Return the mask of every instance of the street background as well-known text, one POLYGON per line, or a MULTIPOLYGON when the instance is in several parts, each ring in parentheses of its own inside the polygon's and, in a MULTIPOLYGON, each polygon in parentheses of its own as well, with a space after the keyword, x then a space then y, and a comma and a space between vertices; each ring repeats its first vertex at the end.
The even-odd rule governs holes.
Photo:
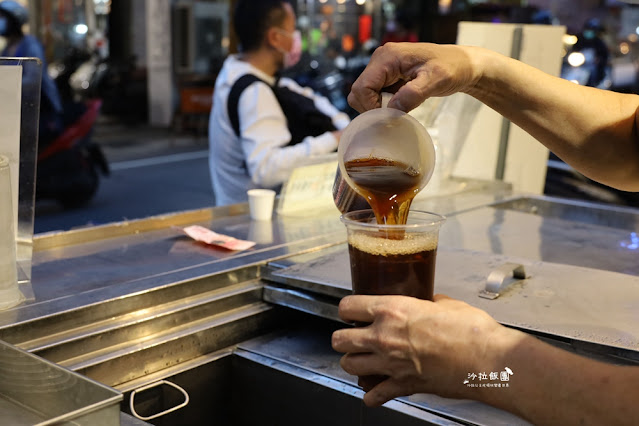
POLYGON ((74 209, 63 209, 61 205, 53 200, 41 200, 36 203, 35 233, 72 229, 80 227, 140 218, 183 210, 211 207, 215 202, 208 170, 208 142, 205 137, 186 134, 177 134, 169 130, 141 125, 132 127, 102 118, 95 129, 94 140, 101 145, 110 164, 111 176, 101 178, 99 188, 95 196, 87 205, 74 209))
MULTIPOLYGON (((86 204, 65 209, 53 199, 39 199, 36 204, 35 233, 65 230, 180 211, 214 206, 215 202, 208 169, 208 120, 215 80, 226 57, 239 50, 231 16, 237 0, 17 0, 29 9, 29 21, 25 29, 43 44, 49 74, 76 102, 101 101, 100 114, 91 139, 102 148, 111 169, 111 176, 101 176, 98 190, 86 204)), ((622 92, 639 93, 639 6, 615 0, 292 0, 303 41, 302 61, 286 75, 330 99, 335 106, 354 117, 346 101, 351 85, 366 65, 374 49, 386 41, 408 41, 456 43, 459 22, 548 25, 565 27, 561 76, 574 82, 622 92), (606 54, 601 57, 591 54, 595 42, 606 54)), ((544 194, 639 207, 639 196, 601 187, 580 175, 557 158, 550 157, 544 194)), ((7 42, 0 36, 0 49, 7 42)))

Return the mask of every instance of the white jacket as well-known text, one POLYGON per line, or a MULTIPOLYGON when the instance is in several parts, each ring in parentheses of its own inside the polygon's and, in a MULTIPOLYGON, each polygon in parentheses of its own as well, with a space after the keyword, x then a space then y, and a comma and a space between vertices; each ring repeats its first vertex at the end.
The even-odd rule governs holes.
MULTIPOLYGON (((275 78, 266 74, 249 64, 232 55, 226 59, 216 82, 209 125, 209 137, 210 153, 209 160, 212 183, 217 206, 247 201, 246 190, 254 188, 276 188, 286 181, 293 169, 302 165, 312 156, 330 153, 336 149, 338 142, 330 131, 316 137, 307 137, 301 143, 291 146, 287 146, 291 138, 286 118, 271 88, 260 82, 255 82, 245 89, 239 97, 238 110, 241 138, 237 137, 231 125, 227 110, 227 99, 234 83, 245 74, 253 74, 271 85, 275 83, 275 78)), ((316 107, 322 112, 331 118, 336 128, 341 130, 349 124, 349 117, 335 108, 327 99, 314 93, 310 88, 303 88, 290 79, 281 78, 279 84, 313 99, 316 107)))

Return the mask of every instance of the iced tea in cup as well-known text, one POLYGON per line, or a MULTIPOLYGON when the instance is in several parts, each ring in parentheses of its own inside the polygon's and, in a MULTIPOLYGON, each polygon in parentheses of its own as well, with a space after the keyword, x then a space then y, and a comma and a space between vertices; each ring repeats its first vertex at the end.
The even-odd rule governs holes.
POLYGON ((347 229, 353 294, 374 295, 404 295, 429 300, 433 300, 436 255, 440 228, 446 217, 433 213, 418 211, 410 211, 406 225, 398 225, 378 224, 373 210, 362 210, 343 214, 341 218, 347 229))
MULTIPOLYGON (((429 300, 433 300, 436 256, 440 226, 446 221, 444 217, 437 214, 413 210, 409 212, 406 225, 394 225, 378 224, 376 217, 372 210, 361 210, 342 214, 341 219, 347 228, 349 255, 350 259, 353 295, 404 295, 429 300)), ((388 377, 375 375, 360 377, 358 383, 367 391, 388 377)), ((368 325, 363 323, 355 323, 356 327, 368 325)))

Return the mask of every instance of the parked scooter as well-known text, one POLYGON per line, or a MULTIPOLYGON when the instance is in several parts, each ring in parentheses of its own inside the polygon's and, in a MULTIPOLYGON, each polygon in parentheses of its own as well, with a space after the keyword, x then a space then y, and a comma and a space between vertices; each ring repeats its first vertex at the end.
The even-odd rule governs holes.
POLYGON ((102 101, 88 96, 87 92, 80 91, 72 85, 73 77, 86 63, 94 60, 91 54, 74 48, 61 62, 51 64, 48 71, 56 84, 61 95, 63 107, 63 131, 50 140, 41 140, 38 156, 38 165, 36 195, 38 199, 56 199, 66 208, 81 206, 89 201, 96 194, 100 181, 100 175, 109 176, 109 167, 101 148, 90 139, 102 105, 102 101))
POLYGON ((84 113, 64 130, 59 136, 38 153, 37 197, 43 199, 50 198, 58 200, 66 208, 76 207, 85 204, 95 195, 99 185, 99 172, 104 175, 109 175, 109 167, 100 147, 91 141, 91 133, 99 113, 102 101, 98 100, 91 100, 86 102, 86 107, 84 113))

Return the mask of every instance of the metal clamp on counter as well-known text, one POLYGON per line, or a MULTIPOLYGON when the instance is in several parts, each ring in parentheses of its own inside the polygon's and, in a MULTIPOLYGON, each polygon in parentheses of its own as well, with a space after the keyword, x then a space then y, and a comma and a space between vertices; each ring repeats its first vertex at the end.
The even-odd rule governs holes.
POLYGON ((487 279, 486 288, 479 293, 479 297, 492 300, 496 299, 510 285, 517 280, 522 280, 528 278, 523 265, 514 263, 506 263, 490 273, 487 279), (509 280, 509 278, 513 278, 513 280, 509 280))

